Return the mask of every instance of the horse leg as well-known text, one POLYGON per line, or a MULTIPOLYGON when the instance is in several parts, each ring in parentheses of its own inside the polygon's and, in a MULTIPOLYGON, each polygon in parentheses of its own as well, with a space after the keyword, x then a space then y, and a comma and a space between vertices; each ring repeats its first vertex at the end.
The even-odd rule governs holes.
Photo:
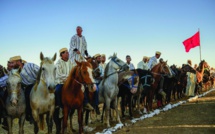
POLYGON ((63 119, 63 127, 62 134, 64 134, 64 131, 67 132, 67 124, 68 114, 69 110, 68 107, 64 106, 63 111, 63 116, 64 114, 63 119))
POLYGON ((82 134, 83 132, 83 113, 82 108, 79 108, 78 111, 78 116, 79 130, 79 134, 82 134))
POLYGON ((61 130, 61 123, 62 119, 59 118, 59 108, 58 108, 56 109, 55 109, 53 117, 54 123, 55 121, 56 130, 56 134, 60 134, 61 130))
POLYGON ((104 102, 103 106, 101 118, 101 122, 103 123, 104 119, 104 113, 106 105, 104 102))
POLYGON ((120 102, 122 116, 124 119, 125 115, 124 112, 125 114, 125 98, 124 94, 121 98, 121 104, 120 102))
POLYGON ((106 119, 107 127, 109 128, 110 127, 109 118, 110 104, 111 100, 108 98, 106 98, 106 103, 105 101, 106 106, 105 109, 106 119))
POLYGON ((69 117, 70 115, 70 128, 72 132, 76 132, 77 131, 73 128, 72 121, 73 115, 75 111, 75 109, 71 109, 70 112, 69 117))
POLYGON ((11 117, 7 117, 8 129, 8 134, 12 134, 12 118, 11 117))
POLYGON ((46 121, 48 128, 48 134, 51 134, 52 132, 53 123, 52 120, 52 114, 48 113, 47 113, 46 117, 46 121))
POLYGON ((39 130, 39 124, 38 126, 39 118, 38 114, 36 110, 32 109, 32 113, 34 125, 34 133, 37 134, 39 130))
POLYGON ((142 113, 140 110, 140 102, 141 94, 138 95, 137 104, 139 114, 143 114, 142 113))
POLYGON ((90 111, 88 110, 86 110, 85 119, 85 124, 87 127, 89 120, 89 115, 90 111))
POLYGON ((122 124, 120 119, 118 107, 117 103, 118 105, 117 101, 117 97, 115 97, 113 104, 116 112, 117 120, 120 124, 122 124))
POLYGON ((129 103, 128 101, 129 109, 129 113, 131 120, 133 118, 132 107, 132 95, 133 94, 129 93, 128 98, 129 103))
POLYGON ((24 112, 22 116, 21 114, 21 117, 19 119, 19 134, 24 134, 24 128, 23 130, 25 120, 25 116, 26 116, 24 112))

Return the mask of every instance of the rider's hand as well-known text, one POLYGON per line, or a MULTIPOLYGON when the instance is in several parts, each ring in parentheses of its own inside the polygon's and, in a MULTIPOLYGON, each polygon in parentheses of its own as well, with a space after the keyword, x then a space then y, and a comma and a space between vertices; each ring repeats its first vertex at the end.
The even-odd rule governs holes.
POLYGON ((78 50, 75 52, 78 54, 80 54, 80 51, 78 50))

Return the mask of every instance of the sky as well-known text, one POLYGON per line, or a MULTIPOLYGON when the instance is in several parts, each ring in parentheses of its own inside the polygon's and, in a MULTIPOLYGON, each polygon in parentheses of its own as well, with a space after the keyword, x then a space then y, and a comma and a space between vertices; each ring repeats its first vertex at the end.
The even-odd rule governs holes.
POLYGON ((125 61, 126 55, 130 55, 132 59, 132 63, 137 67, 137 63, 142 60, 143 56, 154 57, 156 50, 161 52, 161 58, 168 61, 169 65, 175 64, 180 66, 191 58, 193 65, 200 63, 200 49, 201 51, 201 59, 205 59, 211 67, 215 67, 215 0, 125 0, 81 0, 77 1, 71 0, 39 0, 35 1, 23 0, 16 1, 10 0, 0 0, 0 64, 6 67, 8 61, 10 57, 18 55, 28 62, 34 63, 40 65, 40 51, 47 57, 53 57, 54 53, 57 53, 57 59, 59 59, 59 49, 66 47, 69 49, 69 43, 72 36, 76 34, 76 27, 80 26, 84 29, 82 34, 86 37, 88 53, 92 56, 98 53, 106 55, 108 63, 108 57, 116 53, 119 58, 125 61), (199 46, 192 49, 187 54, 182 42, 196 33, 199 29, 200 33, 201 50, 199 46))

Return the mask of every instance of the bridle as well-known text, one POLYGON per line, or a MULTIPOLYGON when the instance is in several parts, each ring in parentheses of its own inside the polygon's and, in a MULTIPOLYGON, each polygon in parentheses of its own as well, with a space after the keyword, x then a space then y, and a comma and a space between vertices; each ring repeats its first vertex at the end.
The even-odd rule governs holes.
MULTIPOLYGON (((81 67, 79 67, 79 75, 81 80, 79 82, 74 76, 74 81, 81 85, 85 85, 84 86, 96 84, 97 83, 89 83, 85 82, 83 77, 81 73, 81 67)), ((75 69, 75 71, 74 74, 76 71, 75 69)))
POLYGON ((116 61, 117 57, 112 57, 111 60, 112 61, 120 67, 119 70, 120 71, 116 71, 109 74, 104 78, 106 78, 116 73, 122 72, 125 71, 121 69, 125 66, 127 66, 126 63, 123 65, 121 65, 116 61))
MULTIPOLYGON (((19 96, 21 92, 21 88, 20 90, 16 89, 12 90, 11 90, 7 93, 12 94, 17 94, 17 96, 19 96)), ((20 75, 17 73, 12 73, 12 75, 20 78, 21 79, 20 75)), ((9 89, 9 88, 8 87, 8 89, 9 89)))
POLYGON ((166 72, 163 66, 165 65, 161 64, 161 73, 151 72, 151 73, 156 75, 160 75, 164 76, 165 75, 169 73, 167 72, 166 72), (163 72, 163 73, 162 74, 162 72, 163 72))

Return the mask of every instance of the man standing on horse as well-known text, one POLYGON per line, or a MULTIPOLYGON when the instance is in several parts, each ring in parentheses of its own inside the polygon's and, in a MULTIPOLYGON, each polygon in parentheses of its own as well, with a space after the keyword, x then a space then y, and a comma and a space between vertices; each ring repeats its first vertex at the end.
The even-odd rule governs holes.
POLYGON ((40 67, 37 65, 33 63, 23 63, 22 60, 21 56, 15 56, 11 58, 11 62, 12 61, 14 65, 14 69, 22 68, 20 69, 22 69, 20 75, 22 79, 22 89, 24 89, 26 104, 26 120, 29 121, 31 122, 29 123, 33 123, 32 111, 30 105, 30 93, 37 79, 37 75, 39 71, 40 67))
MULTIPOLYGON (((161 52, 157 51, 156 50, 155 56, 154 56, 149 59, 148 66, 150 70, 154 67, 153 66, 157 64, 157 62, 158 64, 157 59, 159 59, 161 55, 161 52)), ((166 98, 166 94, 163 90, 164 77, 161 75, 160 81, 159 84, 159 88, 160 88, 158 92, 158 93, 162 95, 162 98, 166 99, 164 98, 166 98)), ((160 60, 160 63, 164 62, 162 61, 164 60, 160 60)))
POLYGON ((74 65, 75 67, 76 63, 75 60, 80 62, 81 61, 85 60, 84 59, 85 54, 88 58, 87 45, 87 43, 85 38, 82 34, 82 27, 78 26, 77 26, 76 31, 78 33, 74 35, 71 39, 70 43, 69 58, 72 62, 74 65))

